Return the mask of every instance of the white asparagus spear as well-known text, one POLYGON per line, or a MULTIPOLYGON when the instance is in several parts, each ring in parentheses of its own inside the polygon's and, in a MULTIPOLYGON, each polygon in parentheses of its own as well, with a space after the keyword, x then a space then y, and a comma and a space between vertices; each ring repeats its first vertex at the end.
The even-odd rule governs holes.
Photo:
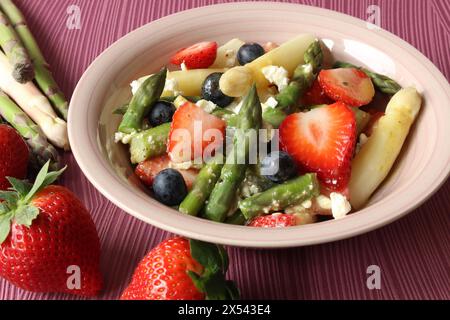
POLYGON ((0 51, 0 88, 12 98, 21 108, 41 129, 51 143, 58 147, 68 150, 70 149, 68 138, 66 122, 57 116, 48 100, 32 82, 29 82, 25 84, 20 84, 11 76, 12 72, 12 68, 8 61, 7 57, 0 51))
POLYGON ((401 90, 392 97, 385 111, 385 116, 381 117, 375 127, 372 134, 352 162, 352 172, 349 185, 350 201, 353 208, 358 210, 366 203, 371 195, 383 181, 387 176, 400 152, 411 126, 414 122, 421 108, 421 97, 415 88, 407 88, 401 90))

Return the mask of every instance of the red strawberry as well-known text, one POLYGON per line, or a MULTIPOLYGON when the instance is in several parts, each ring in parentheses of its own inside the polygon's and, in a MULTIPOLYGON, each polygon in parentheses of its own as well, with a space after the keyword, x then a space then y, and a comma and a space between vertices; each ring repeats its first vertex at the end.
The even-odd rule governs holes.
POLYGON ((206 147, 208 155, 213 155, 215 150, 223 145, 225 134, 226 122, 219 118, 208 113, 201 108, 190 102, 187 102, 177 109, 173 117, 169 136, 168 151, 170 157, 173 162, 184 162, 203 157, 206 147), (193 128, 199 128, 196 130, 193 128))
POLYGON ((121 296, 121 300, 195 300, 236 298, 238 293, 232 282, 224 280, 228 265, 228 258, 224 249, 216 245, 205 243, 198 241, 177 237, 166 240, 149 252, 139 264, 135 271, 131 282, 121 296), (214 294, 209 293, 213 288, 214 294))
POLYGON ((8 176, 22 179, 26 177, 29 157, 29 151, 28 147, 16 130, 7 125, 0 125, 0 190, 7 190, 10 186, 10 185, 6 178, 8 176))
POLYGON ((214 62, 216 58, 217 54, 217 48, 218 46, 216 42, 201 42, 180 50, 171 58, 170 63, 177 65, 181 65, 184 61, 184 63, 188 69, 194 69, 207 68, 211 66, 214 62))
POLYGON ((248 226, 254 227, 271 228, 288 227, 297 225, 297 219, 295 215, 292 214, 275 213, 263 216, 255 217, 249 222, 248 226))
POLYGON ((308 172, 313 172, 317 173, 320 180, 332 190, 341 190, 346 188, 350 175, 350 164, 354 149, 356 140, 356 127, 355 116, 351 109, 341 102, 326 107, 314 109, 305 113, 298 113, 288 116, 280 126, 280 142, 283 150, 289 153, 297 162, 300 168, 308 172))
POLYGON ((98 294, 102 285, 102 279, 99 269, 100 243, 95 226, 87 210, 74 194, 64 187, 51 185, 62 171, 48 173, 48 163, 40 172, 32 189, 28 183, 15 179, 9 179, 19 199, 4 193, 0 195, 5 201, 1 207, 0 214, 0 276, 6 279, 18 287, 35 292, 62 292, 85 296, 94 296, 98 294))
POLYGON ((318 78, 320 85, 328 96, 335 101, 340 101, 354 107, 366 105, 371 102, 375 94, 375 90, 371 79, 361 70, 354 68, 340 68, 334 69, 322 70, 319 74, 318 78))
MULTIPOLYGON (((159 172, 170 167, 170 159, 167 154, 159 157, 149 159, 139 163, 135 170, 136 175, 139 177, 144 184, 151 187, 154 179, 159 172)), ((182 174, 187 186, 190 190, 198 174, 198 170, 194 169, 187 170, 177 170, 182 174)))
POLYGON ((317 80, 315 81, 314 81, 311 87, 305 94, 303 98, 303 104, 306 106, 312 106, 316 105, 329 104, 333 103, 333 100, 328 97, 320 85, 318 80, 317 80))

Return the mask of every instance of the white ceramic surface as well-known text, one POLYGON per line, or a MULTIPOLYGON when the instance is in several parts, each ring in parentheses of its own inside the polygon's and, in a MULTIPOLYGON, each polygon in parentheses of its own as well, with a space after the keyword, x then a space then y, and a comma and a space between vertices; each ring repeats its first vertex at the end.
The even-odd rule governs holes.
POLYGON ((74 156, 86 176, 101 193, 122 209, 140 219, 168 231, 189 237, 211 242, 245 247, 287 247, 309 245, 342 239, 364 233, 394 221, 417 207, 436 191, 448 176, 450 169, 450 86, 444 77, 428 59, 407 43, 386 31, 369 28, 366 22, 333 11, 300 5, 263 2, 265 3, 234 3, 204 7, 183 12, 160 19, 136 30, 116 42, 94 61, 80 81, 72 98, 69 115, 69 136, 74 156), (236 37, 249 41, 281 43, 301 33, 311 33, 324 40, 336 59, 353 62, 392 77, 404 86, 415 86, 424 96, 422 112, 411 133, 399 159, 389 178, 375 194, 366 208, 342 219, 283 229, 261 229, 222 224, 183 215, 150 198, 133 173, 125 146, 114 144, 113 135, 120 120, 119 116, 112 115, 112 110, 130 98, 129 84, 132 80, 160 69, 177 49, 202 40, 212 40, 222 43, 236 37))

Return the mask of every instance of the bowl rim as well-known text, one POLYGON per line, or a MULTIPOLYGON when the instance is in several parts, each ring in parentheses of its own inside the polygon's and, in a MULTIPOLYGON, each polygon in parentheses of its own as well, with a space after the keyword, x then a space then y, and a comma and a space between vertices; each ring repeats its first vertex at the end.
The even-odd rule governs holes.
MULTIPOLYGON (((312 14, 333 19, 359 27, 367 26, 367 22, 345 14, 326 9, 298 4, 271 2, 242 2, 238 3, 217 4, 183 11, 158 19, 138 28, 116 41, 94 60, 78 82, 70 103, 68 125, 68 132, 73 154, 83 173, 100 193, 124 211, 139 219, 164 230, 190 238, 228 245, 243 247, 268 248, 295 247, 329 242, 347 238, 371 231, 399 219, 422 204, 438 190, 450 175, 450 142, 446 142, 449 151, 446 151, 447 163, 442 163, 441 171, 436 179, 428 182, 424 193, 419 193, 410 204, 402 204, 393 202, 390 215, 386 214, 378 215, 377 220, 367 215, 368 209, 364 209, 343 219, 335 220, 285 229, 261 229, 230 225, 182 215, 176 211, 153 201, 153 213, 144 215, 131 199, 138 201, 144 198, 124 186, 116 175, 112 177, 108 169, 101 165, 102 159, 96 139, 92 139, 88 132, 79 132, 86 118, 81 116, 80 108, 73 106, 82 104, 87 101, 92 92, 88 92, 89 88, 85 83, 99 80, 101 75, 94 73, 105 57, 111 56, 120 50, 121 44, 141 38, 153 29, 170 27, 172 19, 178 17, 193 18, 219 11, 230 12, 234 10, 284 10, 295 11, 299 14, 312 14), (322 226, 333 224, 327 233, 317 232, 322 226), (99 163, 93 162, 92 153, 97 156, 99 163), (298 228, 302 228, 302 234, 298 233, 298 228), (89 152, 92 157, 85 157, 89 152), (109 176, 108 181, 103 180, 109 176)), ((434 78, 447 94, 448 101, 450 101, 450 85, 438 69, 421 53, 408 43, 384 29, 379 29, 376 34, 383 40, 413 56, 434 78)), ((377 207, 376 203, 370 207, 371 211, 377 207)), ((446 132, 450 134, 450 128, 446 132)))

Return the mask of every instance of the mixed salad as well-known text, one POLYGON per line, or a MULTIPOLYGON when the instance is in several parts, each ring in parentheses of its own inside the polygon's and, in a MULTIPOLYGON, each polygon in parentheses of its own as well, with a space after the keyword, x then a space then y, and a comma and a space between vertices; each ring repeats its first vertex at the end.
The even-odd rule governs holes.
POLYGON ((352 209, 359 210, 366 204, 372 194, 388 175, 417 116, 421 106, 421 97, 414 88, 402 89, 398 83, 385 76, 345 62, 331 62, 324 59, 326 47, 312 35, 303 34, 279 46, 271 42, 262 45, 234 39, 219 47, 216 42, 201 42, 176 52, 171 59, 172 72, 165 67, 157 73, 131 82, 133 96, 130 102, 115 111, 123 117, 115 137, 116 142, 129 145, 131 163, 135 166, 135 173, 152 192, 156 200, 178 209, 181 213, 227 223, 259 227, 286 227, 345 217, 352 209), (381 108, 375 101, 381 96, 389 97, 389 103, 381 108))

